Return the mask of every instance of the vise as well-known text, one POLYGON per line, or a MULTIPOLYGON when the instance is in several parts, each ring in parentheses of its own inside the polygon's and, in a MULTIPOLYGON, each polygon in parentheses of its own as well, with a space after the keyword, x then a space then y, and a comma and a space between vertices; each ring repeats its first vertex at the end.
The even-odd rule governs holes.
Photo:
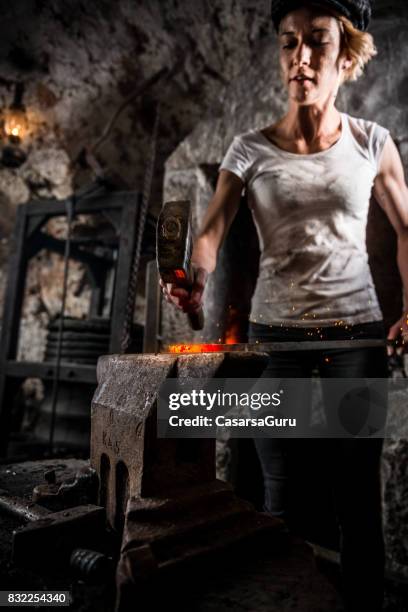
POLYGON ((281 528, 281 521, 263 513, 256 512, 252 504, 237 497, 228 483, 215 479, 215 439, 170 439, 157 437, 157 402, 161 385, 169 376, 181 379, 198 378, 258 377, 264 368, 268 356, 261 353, 236 352, 230 353, 188 355, 158 354, 107 355, 99 358, 97 370, 98 385, 92 401, 91 446, 91 464, 99 476, 99 504, 106 507, 107 520, 114 530, 123 531, 121 552, 117 570, 118 610, 125 610, 128 597, 121 596, 140 580, 160 570, 220 548, 257 533, 281 528))

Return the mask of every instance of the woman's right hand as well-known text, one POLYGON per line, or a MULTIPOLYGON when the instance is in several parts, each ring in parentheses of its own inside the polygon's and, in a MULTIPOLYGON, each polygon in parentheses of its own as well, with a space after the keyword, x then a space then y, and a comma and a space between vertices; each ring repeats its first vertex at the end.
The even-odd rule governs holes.
POLYGON ((188 290, 176 284, 160 282, 164 298, 175 307, 187 313, 198 311, 202 305, 203 294, 209 273, 213 272, 216 266, 217 254, 225 236, 238 210, 244 183, 236 174, 225 169, 220 169, 215 192, 202 221, 200 231, 194 242, 194 247, 192 253, 192 260, 201 264, 192 264, 193 272, 193 286, 188 290))
POLYGON ((175 284, 171 283, 164 283, 160 278, 160 284, 165 300, 180 310, 186 313, 190 313, 198 311, 202 305, 202 299, 208 276, 208 271, 201 267, 197 267, 193 264, 192 268, 193 272, 193 283, 190 291, 175 284))

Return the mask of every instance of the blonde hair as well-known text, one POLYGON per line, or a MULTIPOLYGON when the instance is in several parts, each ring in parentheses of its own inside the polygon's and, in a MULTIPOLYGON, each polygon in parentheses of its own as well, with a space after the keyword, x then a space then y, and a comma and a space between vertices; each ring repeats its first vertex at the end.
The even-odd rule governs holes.
POLYGON ((340 55, 349 58, 352 62, 351 67, 345 71, 343 82, 357 80, 363 73, 365 65, 378 53, 372 35, 366 32, 361 31, 354 26, 349 19, 342 15, 336 14, 336 17, 340 24, 341 36, 341 46, 340 55))

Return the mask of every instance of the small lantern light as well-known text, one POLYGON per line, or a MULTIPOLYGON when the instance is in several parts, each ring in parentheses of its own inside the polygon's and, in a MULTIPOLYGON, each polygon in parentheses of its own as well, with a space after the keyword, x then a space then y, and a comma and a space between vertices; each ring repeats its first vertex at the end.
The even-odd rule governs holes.
POLYGON ((5 111, 4 124, 4 132, 12 146, 6 146, 3 150, 2 161, 3 165, 14 167, 19 167, 26 159, 26 153, 20 149, 19 145, 27 133, 28 129, 28 124, 25 107, 23 103, 24 87, 24 83, 16 83, 14 98, 13 102, 9 108, 5 111))
POLYGON ((24 111, 20 109, 10 109, 6 116, 4 129, 11 142, 20 143, 27 131, 27 121, 26 116, 24 111))

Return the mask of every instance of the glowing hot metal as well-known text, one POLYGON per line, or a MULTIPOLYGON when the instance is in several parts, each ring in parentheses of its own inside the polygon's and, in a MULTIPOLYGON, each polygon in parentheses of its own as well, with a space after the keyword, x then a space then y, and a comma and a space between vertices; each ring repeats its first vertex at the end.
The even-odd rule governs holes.
POLYGON ((226 344, 209 343, 197 344, 174 344, 164 346, 162 352, 173 353, 191 354, 196 353, 223 352, 239 351, 250 352, 290 351, 307 350, 318 350, 339 349, 344 348, 351 349, 386 346, 386 340, 380 339, 356 339, 354 340, 340 340, 324 341, 314 340, 310 341, 278 342, 264 342, 248 343, 226 344))

